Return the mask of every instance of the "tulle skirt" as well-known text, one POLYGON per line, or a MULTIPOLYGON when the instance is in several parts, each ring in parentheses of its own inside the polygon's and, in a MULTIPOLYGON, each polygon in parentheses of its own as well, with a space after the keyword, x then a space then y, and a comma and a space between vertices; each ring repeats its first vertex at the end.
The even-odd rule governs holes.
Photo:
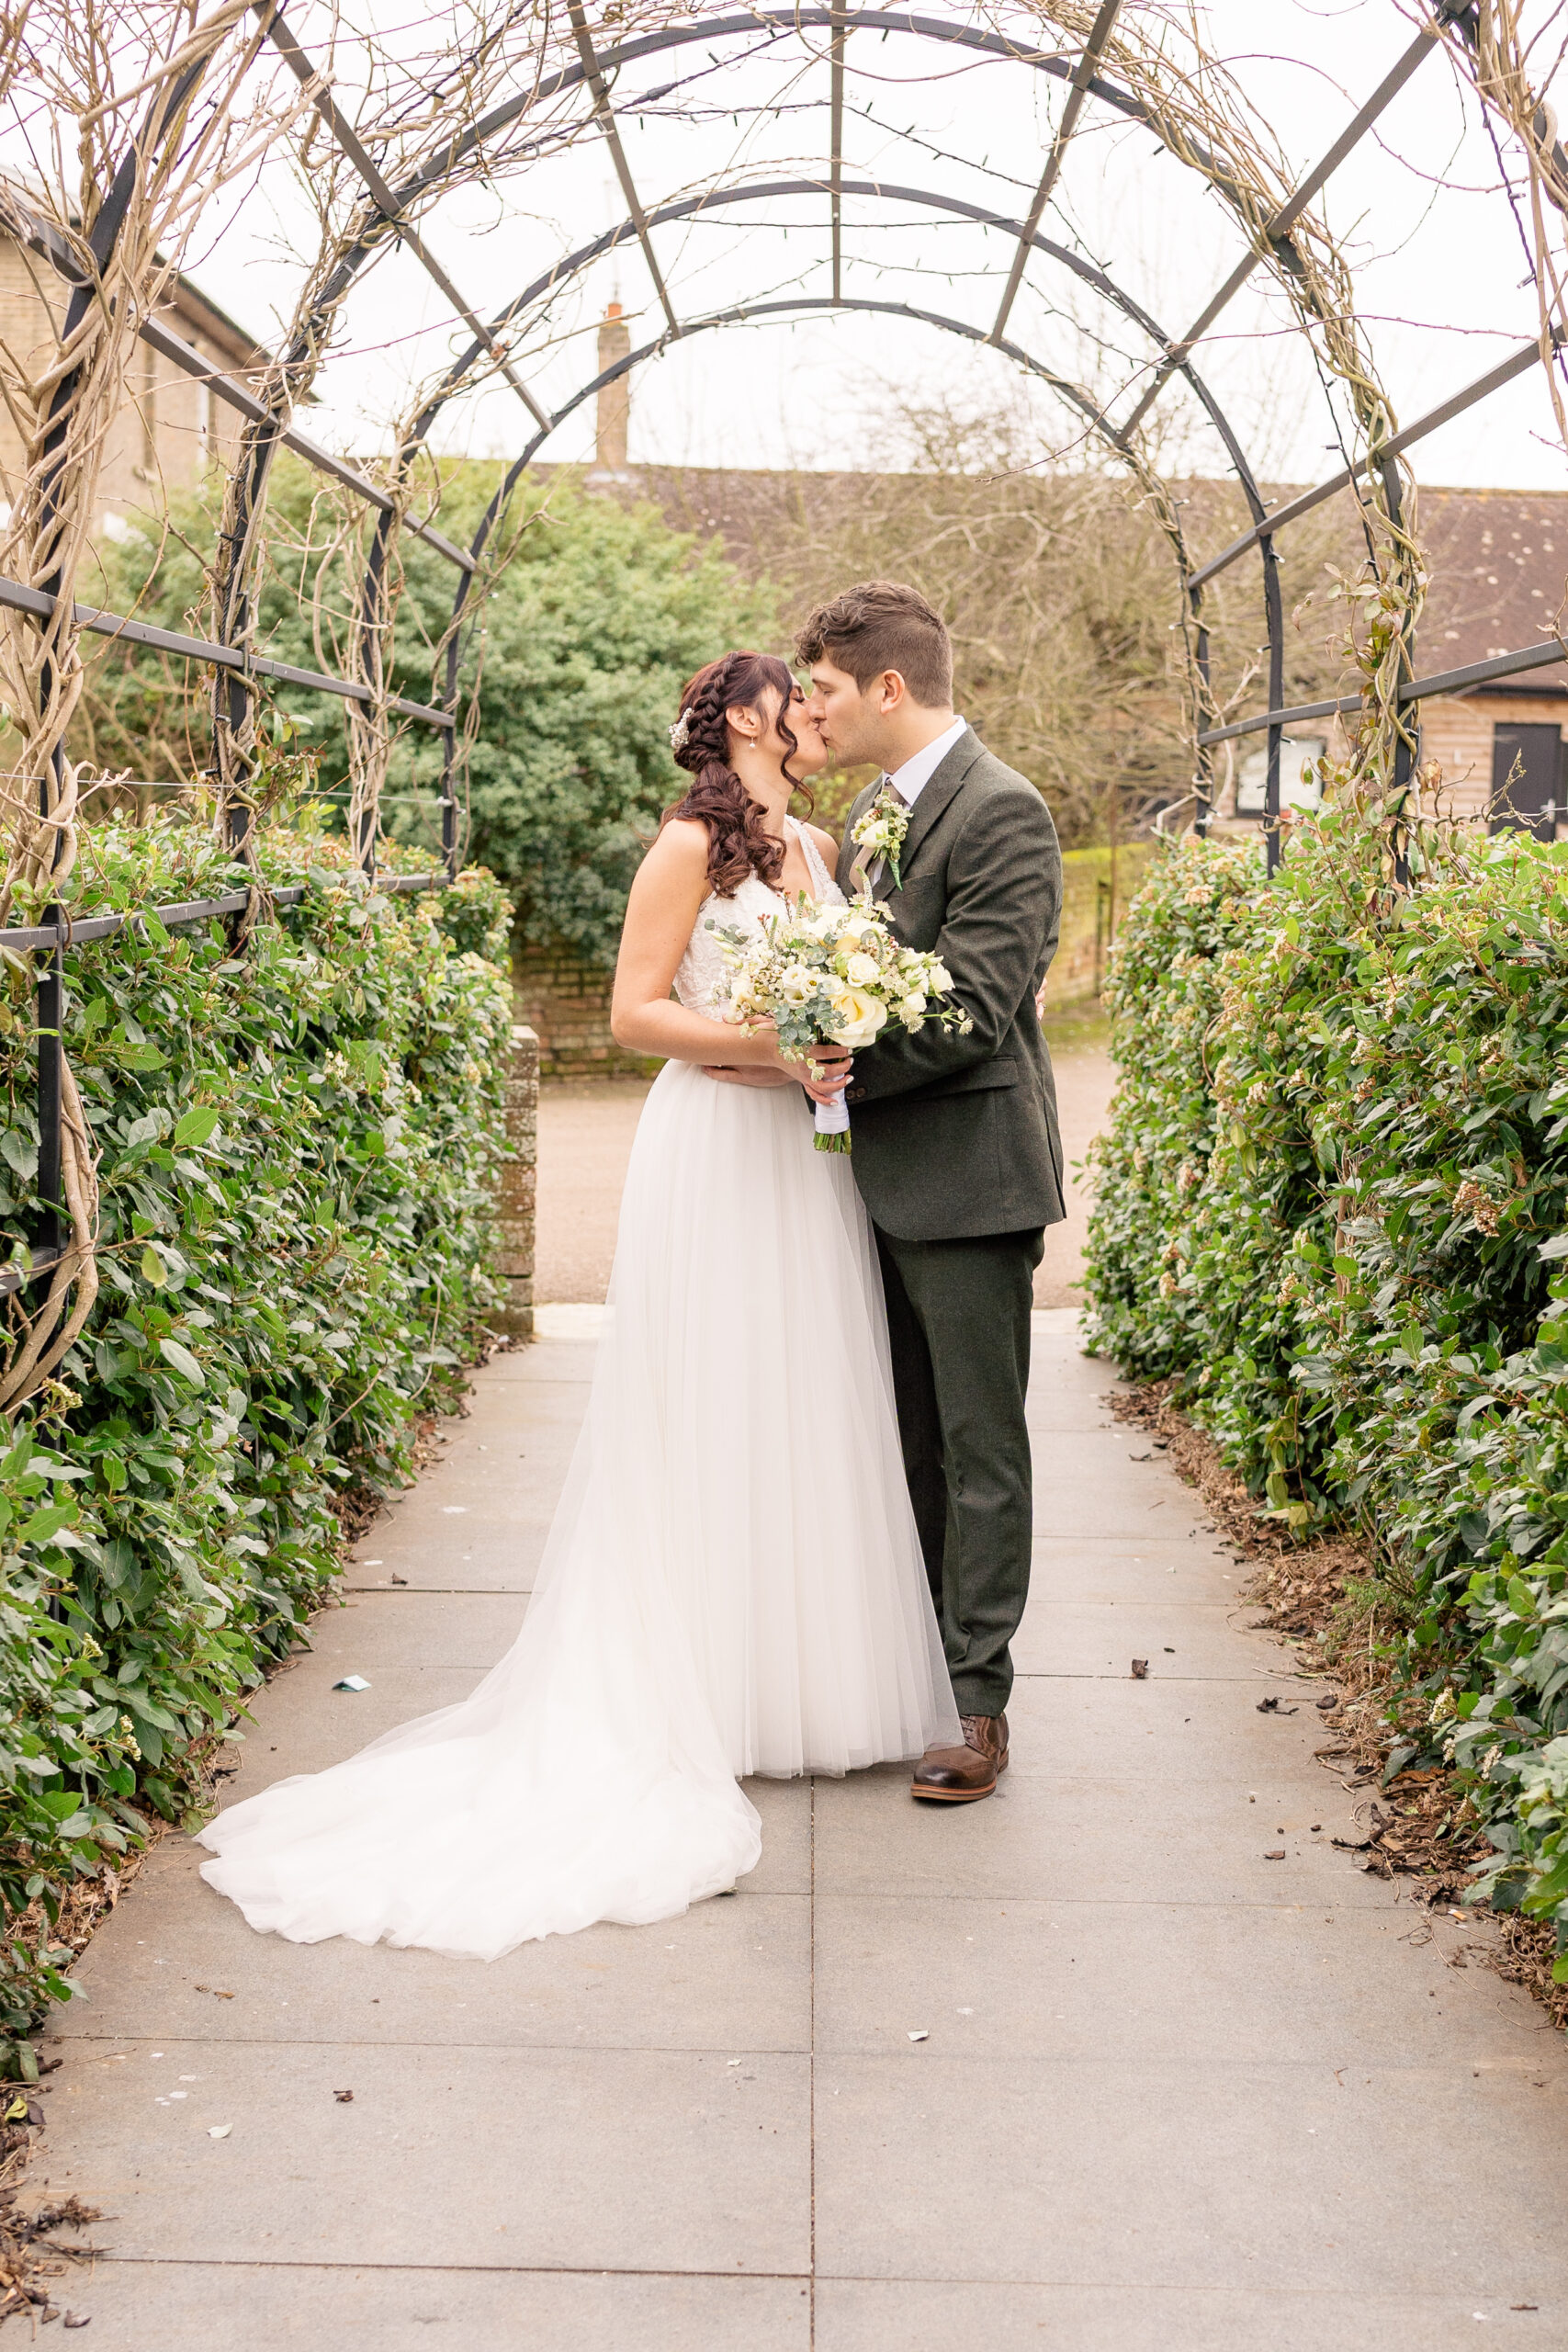
POLYGON ((879 1272, 848 1160, 814 1151, 809 1110, 798 1090, 734 1088, 673 1063, 655 1081, 641 1117, 625 1188, 610 1300, 584 1423, 520 1637, 468 1699, 402 1726, 327 1772, 288 1779, 220 1814, 200 1835, 216 1857, 202 1872, 258 1928, 306 1942, 338 1935, 491 1959, 525 1940, 604 1920, 650 1923, 734 1884, 760 1859, 760 1824, 737 1776, 841 1772, 961 1738, 898 1453, 879 1272))

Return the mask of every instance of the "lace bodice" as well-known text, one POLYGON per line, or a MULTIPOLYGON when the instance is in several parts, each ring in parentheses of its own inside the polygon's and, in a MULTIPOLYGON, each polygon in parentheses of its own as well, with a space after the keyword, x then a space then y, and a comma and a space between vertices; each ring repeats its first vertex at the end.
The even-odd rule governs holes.
MULTIPOLYGON (((784 908, 785 899, 751 874, 728 898, 711 893, 700 907, 690 942, 673 979, 677 997, 683 1007, 713 1019, 721 1018, 715 1007, 728 989, 729 973, 715 933, 706 928, 709 923, 738 928, 754 922, 758 927, 784 908)), ((798 838, 810 874, 814 896, 820 901, 841 905, 845 901, 807 831, 791 817, 784 820, 798 838)))

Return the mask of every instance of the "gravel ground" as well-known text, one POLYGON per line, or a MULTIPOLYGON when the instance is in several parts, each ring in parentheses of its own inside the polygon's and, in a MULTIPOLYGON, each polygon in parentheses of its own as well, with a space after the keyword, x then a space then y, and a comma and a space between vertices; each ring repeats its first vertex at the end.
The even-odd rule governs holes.
MULTIPOLYGON (((626 1166, 647 1085, 641 1080, 588 1080, 545 1082, 539 1115, 538 1221, 536 1296, 542 1303, 601 1303, 605 1295, 626 1166)), ((1082 1246, 1089 1203, 1081 1175, 1072 1175, 1107 1112, 1114 1078, 1101 1019, 1058 1017, 1049 1027, 1071 1189, 1068 1218, 1047 1233, 1045 1254, 1036 1280, 1035 1305, 1043 1309, 1077 1305, 1082 1246)))

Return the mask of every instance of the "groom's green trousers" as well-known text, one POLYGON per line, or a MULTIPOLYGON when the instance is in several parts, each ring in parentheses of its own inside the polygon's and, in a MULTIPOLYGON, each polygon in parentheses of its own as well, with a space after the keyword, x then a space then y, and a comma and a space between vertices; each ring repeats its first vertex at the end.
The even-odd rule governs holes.
POLYGON ((886 1302, 897 1413, 907 1478, 959 1713, 997 1717, 1007 1706, 1014 1678, 1010 1647, 1028 1595, 1032 1527, 1031 1459, 1024 1406, 1029 1367, 1033 1273, 1043 1250, 1043 1230, 934 1240, 904 1239, 875 1228, 886 1302))

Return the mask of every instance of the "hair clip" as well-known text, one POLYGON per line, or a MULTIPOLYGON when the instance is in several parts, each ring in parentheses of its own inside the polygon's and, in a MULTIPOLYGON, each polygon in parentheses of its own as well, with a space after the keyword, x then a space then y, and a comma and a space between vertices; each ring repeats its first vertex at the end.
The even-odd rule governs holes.
POLYGON ((677 719, 669 729, 669 739, 671 751, 677 753, 683 749, 689 739, 691 731, 691 714, 689 709, 682 711, 677 719))

